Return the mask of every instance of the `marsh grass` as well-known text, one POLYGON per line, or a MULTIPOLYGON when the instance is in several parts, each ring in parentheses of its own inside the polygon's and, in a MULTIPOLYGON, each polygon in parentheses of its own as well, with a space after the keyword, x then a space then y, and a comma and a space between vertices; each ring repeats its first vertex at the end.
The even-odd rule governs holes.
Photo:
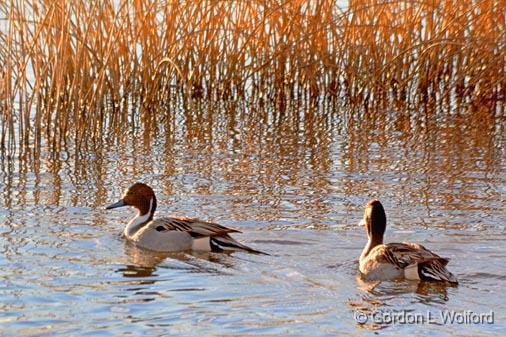
POLYGON ((78 147, 102 138, 104 134, 121 134, 133 120, 149 126, 170 112, 171 101, 177 96, 189 101, 198 98, 224 101, 246 98, 258 101, 276 100, 282 112, 285 100, 317 101, 328 98, 364 106, 397 104, 414 105, 429 102, 496 104, 506 97, 506 46, 505 1, 448 0, 402 1, 350 1, 348 8, 341 8, 333 1, 315 0, 283 1, 125 1, 44 0, 12 1, 0 3, 0 130, 0 148, 9 150, 19 145, 23 148, 37 148, 43 142, 53 146, 72 141, 78 147))

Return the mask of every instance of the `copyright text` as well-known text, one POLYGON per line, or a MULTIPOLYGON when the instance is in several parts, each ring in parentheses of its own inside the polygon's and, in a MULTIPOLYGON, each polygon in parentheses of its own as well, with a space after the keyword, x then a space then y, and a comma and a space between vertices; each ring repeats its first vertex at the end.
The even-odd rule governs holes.
POLYGON ((369 312, 365 312, 360 310, 355 310, 353 313, 355 321, 360 324, 379 324, 383 325, 398 324, 441 324, 445 325, 452 324, 462 325, 477 324, 494 324, 494 311, 484 312, 480 313, 469 310, 461 311, 447 310, 443 310, 439 312, 428 311, 424 313, 402 310, 397 311, 381 310, 369 312))

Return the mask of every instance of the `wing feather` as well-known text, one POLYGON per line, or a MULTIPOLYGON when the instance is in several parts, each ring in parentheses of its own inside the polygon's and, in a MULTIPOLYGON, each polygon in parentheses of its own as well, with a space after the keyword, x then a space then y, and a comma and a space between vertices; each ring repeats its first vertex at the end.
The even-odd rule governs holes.
POLYGON ((186 232, 195 238, 221 236, 230 233, 239 233, 240 231, 217 224, 203 221, 196 218, 184 217, 163 217, 153 220, 149 225, 150 227, 155 229, 160 232, 167 231, 181 231, 186 232))
POLYGON ((413 265, 418 265, 418 272, 421 279, 430 280, 448 281, 450 282, 457 283, 455 276, 446 269, 449 259, 438 255, 427 249, 422 245, 414 243, 391 243, 376 246, 370 253, 374 257, 377 262, 393 264, 402 269, 406 268, 413 265))
POLYGON ((427 249, 422 245, 414 243, 387 243, 389 244, 378 245, 372 250, 370 254, 375 256, 378 262, 389 263, 396 265, 401 268, 407 267, 408 265, 425 263, 436 260, 440 261, 444 265, 448 264, 448 259, 441 257, 427 249))

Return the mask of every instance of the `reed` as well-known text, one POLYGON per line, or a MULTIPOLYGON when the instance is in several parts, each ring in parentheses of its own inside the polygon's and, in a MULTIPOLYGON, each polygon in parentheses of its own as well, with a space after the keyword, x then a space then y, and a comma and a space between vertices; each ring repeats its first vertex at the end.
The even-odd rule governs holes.
POLYGON ((419 104, 428 100, 471 102, 499 102, 506 97, 506 47, 505 0, 350 1, 348 8, 340 8, 335 1, 322 0, 234 1, 175 1, 151 0, 147 1, 11 0, 0 4, 0 129, 0 148, 7 151, 18 145, 27 148, 45 143, 54 146, 71 141, 77 148, 98 141, 108 134, 117 135, 133 122, 149 127, 165 114, 174 97, 226 100, 249 97, 257 100, 274 99, 282 102, 287 99, 316 100, 329 97, 356 104, 419 104))

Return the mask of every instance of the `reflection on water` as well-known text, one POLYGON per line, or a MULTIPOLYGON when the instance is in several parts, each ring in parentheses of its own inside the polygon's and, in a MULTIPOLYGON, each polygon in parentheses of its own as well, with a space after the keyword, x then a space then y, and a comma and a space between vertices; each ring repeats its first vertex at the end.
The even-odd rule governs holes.
POLYGON ((471 335, 504 332, 506 307, 501 298, 506 279, 504 264, 506 164, 504 107, 447 106, 436 104, 419 107, 388 106, 345 108, 334 102, 307 103, 289 102, 282 106, 258 102, 229 102, 175 101, 160 120, 138 121, 135 114, 129 129, 113 130, 96 143, 72 144, 57 148, 33 148, 19 156, 3 153, 0 162, 0 320, 5 335, 34 334, 93 334, 106 330, 113 335, 137 334, 162 335, 169 329, 173 334, 296 334, 309 329, 316 334, 355 335, 369 329, 386 329, 389 334, 452 334, 457 328, 471 335), (143 251, 124 243, 119 234, 132 214, 103 212, 102 207, 134 181, 143 181, 155 187, 159 200, 159 213, 193 216, 241 229, 236 238, 272 254, 268 256, 189 253, 159 254, 143 251), (451 259, 449 268, 460 280, 458 287, 408 282, 365 283, 357 275, 357 260, 366 239, 363 228, 356 225, 361 217, 364 203, 371 197, 380 197, 389 215, 388 241, 417 241, 451 259), (393 310, 436 314, 442 310, 486 312, 495 310, 496 323, 492 325, 423 325, 359 324, 352 315, 356 311, 393 310))
POLYGON ((145 277, 152 276, 160 263, 165 263, 169 261, 181 263, 178 265, 170 265, 170 269, 182 269, 193 272, 214 273, 226 273, 227 268, 234 269, 234 260, 229 257, 230 254, 220 254, 208 252, 183 252, 167 253, 150 251, 141 249, 125 241, 124 247, 124 251, 128 258, 128 263, 117 270, 122 273, 124 277, 145 277), (210 262, 210 265, 203 265, 204 261, 210 262))
POLYGON ((361 329, 376 330, 388 328, 394 325, 394 320, 398 320, 396 324, 413 325, 445 325, 445 317, 451 313, 462 314, 473 312, 486 314, 492 311, 496 315, 495 308, 491 305, 487 311, 477 311, 473 308, 465 308, 455 309, 451 307, 452 300, 449 295, 449 290, 456 291, 457 286, 439 283, 406 281, 390 282, 379 282, 366 284, 359 279, 360 289, 365 292, 358 301, 349 301, 350 308, 361 315, 356 318, 356 326, 361 329), (404 302, 407 296, 410 300, 409 305, 404 302))

